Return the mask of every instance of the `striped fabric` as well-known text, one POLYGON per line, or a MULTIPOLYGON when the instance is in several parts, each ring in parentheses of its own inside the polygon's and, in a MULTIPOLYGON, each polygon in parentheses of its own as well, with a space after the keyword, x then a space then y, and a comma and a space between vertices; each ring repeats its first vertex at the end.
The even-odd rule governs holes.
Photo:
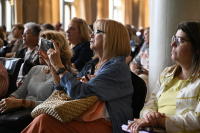
MULTIPOLYGON (((175 115, 167 116, 167 117, 165 121, 165 126, 168 133, 195 132, 200 132, 200 102, 199 104, 200 96, 200 78, 199 78, 193 83, 191 83, 191 78, 188 78, 182 85, 180 91, 177 96, 176 99, 176 110, 175 115)), ((163 71, 159 77, 159 79, 156 84, 155 88, 152 93, 149 100, 148 101, 140 113, 140 117, 142 118, 146 113, 153 111, 157 111, 158 109, 158 100, 161 94, 168 84, 173 78, 177 68, 174 67, 174 69, 171 73, 167 72, 169 71, 171 67, 168 67, 163 71)))
POLYGON ((6 69, 2 63, 0 61, 0 97, 1 97, 6 94, 9 86, 9 77, 6 69))

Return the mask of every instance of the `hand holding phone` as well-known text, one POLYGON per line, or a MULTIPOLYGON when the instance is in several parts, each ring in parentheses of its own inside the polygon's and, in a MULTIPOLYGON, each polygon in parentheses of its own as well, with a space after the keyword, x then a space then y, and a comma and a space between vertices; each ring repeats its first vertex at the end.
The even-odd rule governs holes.
POLYGON ((54 49, 53 42, 52 44, 51 40, 43 39, 41 39, 41 50, 47 52, 50 48, 54 49))

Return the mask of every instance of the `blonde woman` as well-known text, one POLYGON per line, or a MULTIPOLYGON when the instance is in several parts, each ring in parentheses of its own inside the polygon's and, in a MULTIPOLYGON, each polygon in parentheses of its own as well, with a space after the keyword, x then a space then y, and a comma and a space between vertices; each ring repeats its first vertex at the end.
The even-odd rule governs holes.
MULTIPOLYGON (((54 68, 49 68, 47 64, 41 55, 41 39, 39 42, 39 53, 38 51, 40 64, 44 64, 35 66, 30 70, 21 86, 14 92, 11 94, 9 98, 2 99, 0 103, 0 111, 1 113, 14 109, 21 109, 19 108, 26 109, 32 109, 44 101, 51 95, 54 90, 53 84, 58 84, 55 79, 60 77, 57 75, 53 75, 55 70, 54 68)), ((39 38, 45 39, 49 40, 52 39, 55 41, 60 52, 59 56, 64 67, 69 71, 71 71, 70 67, 68 67, 72 56, 72 52, 70 47, 66 39, 61 33, 54 31, 44 31, 40 33, 39 38)), ((28 122, 26 126, 29 124, 28 122)), ((22 129, 24 128, 26 127, 22 127, 22 129)))
MULTIPOLYGON (((93 133, 91 132, 100 133, 122 133, 121 125, 133 117, 132 101, 132 97, 133 89, 131 79, 130 70, 128 66, 125 62, 126 58, 130 53, 131 49, 130 44, 128 33, 125 27, 120 23, 116 21, 108 19, 98 19, 94 24, 94 32, 91 34, 90 47, 94 51, 98 61, 96 65, 95 74, 88 76, 91 79, 86 83, 76 80, 67 70, 61 71, 64 67, 58 56, 60 52, 58 48, 54 42, 55 49, 50 49, 47 53, 50 59, 51 64, 58 73, 60 78, 60 84, 54 87, 57 89, 62 90, 66 90, 71 97, 75 99, 96 95, 100 101, 104 102, 103 111, 101 116, 102 117, 90 122, 78 121, 74 120, 66 123, 62 123, 56 119, 48 115, 43 114, 37 117, 22 133, 29 132, 46 133, 61 132, 65 131, 67 133, 71 132, 76 133, 76 132, 93 133)), ((89 69, 88 72, 92 71, 88 65, 87 65, 89 69)), ((87 72, 87 71, 84 67, 84 71, 87 72)), ((82 77, 84 75, 78 75, 82 77)))
POLYGON ((75 17, 70 22, 68 26, 68 28, 66 32, 66 37, 68 41, 69 41, 74 52, 74 55, 71 60, 72 66, 74 68, 79 70, 80 72, 83 67, 84 67, 87 62, 91 60, 93 55, 93 51, 90 48, 90 41, 89 43, 90 37, 88 27, 88 25, 85 20, 75 17))

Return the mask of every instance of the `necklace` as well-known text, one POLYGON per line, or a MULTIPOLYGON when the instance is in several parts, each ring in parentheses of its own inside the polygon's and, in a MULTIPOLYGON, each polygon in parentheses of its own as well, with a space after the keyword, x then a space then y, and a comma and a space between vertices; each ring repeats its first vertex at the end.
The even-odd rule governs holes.
POLYGON ((95 70, 99 70, 102 66, 105 62, 106 64, 106 61, 103 61, 103 63, 98 62, 95 67, 95 70))

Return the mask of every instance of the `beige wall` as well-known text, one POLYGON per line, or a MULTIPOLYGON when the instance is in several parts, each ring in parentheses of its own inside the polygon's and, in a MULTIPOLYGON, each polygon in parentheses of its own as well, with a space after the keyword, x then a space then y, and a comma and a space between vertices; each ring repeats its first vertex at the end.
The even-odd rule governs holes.
MULTIPOLYGON (((23 0, 23 4, 22 8, 23 6, 22 10, 23 9, 22 13, 23 15, 23 20, 22 18, 23 23, 32 22, 39 23, 39 9, 38 11, 39 7, 39 0, 23 0)), ((20 15, 20 12, 19 13, 20 15)))
POLYGON ((59 0, 39 0, 39 23, 47 23, 54 24, 58 21, 60 21, 60 7, 59 0))
POLYGON ((140 0, 139 2, 139 6, 138 21, 138 28, 141 27, 141 26, 145 28, 145 27, 149 27, 149 0, 140 0))
MULTIPOLYGON (((60 0, 15 0, 15 23, 24 23, 29 22, 44 23, 48 23, 55 24, 55 22, 60 21, 60 0)), ((149 0, 122 0, 122 13, 125 14, 121 17, 123 18, 123 23, 127 23, 132 24, 137 28, 141 27, 140 26, 144 27, 148 27, 149 25, 149 0)), ((76 16, 82 18, 86 20, 88 24, 90 24, 94 23, 96 19, 103 18, 108 18, 109 14, 109 4, 108 0, 75 0, 74 3, 76 10, 76 16)))
POLYGON ((15 23, 25 23, 29 22, 42 23, 48 23, 53 24, 58 21, 60 21, 60 7, 59 0, 15 0, 15 23))

